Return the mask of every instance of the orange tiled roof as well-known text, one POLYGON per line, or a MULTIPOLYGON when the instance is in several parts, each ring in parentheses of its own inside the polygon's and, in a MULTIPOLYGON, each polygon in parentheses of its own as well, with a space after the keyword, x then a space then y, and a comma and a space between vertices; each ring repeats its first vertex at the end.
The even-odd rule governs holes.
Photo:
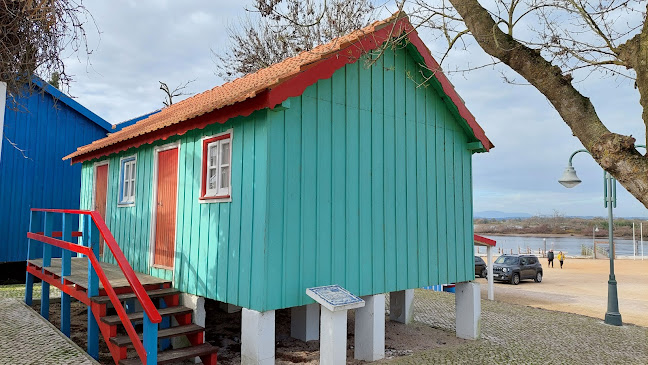
POLYGON ((391 35, 391 29, 386 35, 397 36, 405 29, 408 33, 408 37, 416 43, 430 69, 436 70, 435 75, 442 85, 444 92, 448 94, 487 151, 492 148, 492 144, 485 135, 454 89, 412 27, 404 13, 396 13, 390 17, 374 23, 366 27, 334 40, 327 44, 319 46, 278 63, 201 93, 165 108, 158 113, 88 145, 80 147, 73 153, 63 158, 78 162, 130 148, 129 141, 137 138, 141 140, 131 146, 136 146, 153 141, 147 136, 153 136, 157 131, 174 126, 180 127, 180 123, 191 120, 220 109, 252 99, 266 91, 279 86, 286 81, 295 78, 319 62, 330 58, 341 50, 357 42, 361 42, 366 36, 377 33, 382 28, 401 20, 405 22, 405 28, 400 27, 391 35), (140 142, 148 138, 148 142, 140 142))
POLYGON ((398 18, 396 13, 385 20, 377 21, 366 27, 334 40, 327 44, 319 46, 278 63, 201 93, 165 108, 158 113, 125 128, 104 138, 78 148, 76 152, 64 157, 64 160, 76 157, 124 141, 200 116, 213 111, 254 97, 263 91, 279 84, 283 81, 299 73, 307 66, 313 63, 324 59, 363 36, 371 33, 398 18))

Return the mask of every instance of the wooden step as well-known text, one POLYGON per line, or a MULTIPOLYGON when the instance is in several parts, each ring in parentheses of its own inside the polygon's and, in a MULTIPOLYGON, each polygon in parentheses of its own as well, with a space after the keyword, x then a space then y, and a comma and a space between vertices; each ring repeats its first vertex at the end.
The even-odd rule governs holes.
MULTIPOLYGON (((162 329, 158 331, 158 339, 161 339, 179 336, 195 334, 204 331, 204 327, 194 324, 188 324, 190 325, 185 325, 162 329)), ((131 338, 127 335, 110 337, 110 342, 119 347, 127 346, 132 344, 131 338)), ((142 341, 143 336, 140 332, 139 337, 142 341)))
MULTIPOLYGON (((161 316, 178 315, 192 313, 192 309, 182 306, 167 307, 169 308, 158 309, 161 316)), ((101 317, 101 321, 109 325, 118 325, 122 323, 118 315, 113 315, 109 316, 101 317)), ((143 320, 143 312, 136 312, 128 315, 128 318, 132 321, 139 320, 143 320)))
MULTIPOLYGON (((216 352, 217 348, 207 343, 205 343, 200 345, 165 351, 158 353, 158 364, 167 364, 187 359, 190 359, 197 356, 202 356, 209 355, 216 352)), ((139 358, 133 358, 131 359, 126 359, 119 361, 119 365, 141 365, 142 363, 139 358)))
MULTIPOLYGON (((172 288, 166 288, 162 289, 151 290, 146 291, 150 298, 161 297, 170 295, 179 294, 180 292, 179 290, 172 288)), ((92 301, 99 304, 107 304, 111 303, 109 296, 97 296, 91 298, 92 301)), ((116 295, 120 301, 130 300, 131 299, 135 299, 136 295, 133 293, 128 293, 124 294, 116 295)))

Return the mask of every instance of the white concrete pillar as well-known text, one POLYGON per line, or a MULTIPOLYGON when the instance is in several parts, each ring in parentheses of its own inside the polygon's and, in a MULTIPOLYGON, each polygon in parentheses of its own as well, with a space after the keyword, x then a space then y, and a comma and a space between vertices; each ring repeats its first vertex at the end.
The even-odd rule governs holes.
POLYGON ((361 297, 365 302, 365 306, 360 308, 355 309, 355 341, 354 358, 359 360, 372 361, 376 361, 385 358, 385 294, 378 294, 376 295, 361 297))
POLYGON ((413 319, 413 311, 414 289, 408 289, 403 291, 391 292, 390 295, 390 320, 408 324, 412 323, 413 319))
POLYGON ((342 310, 333 312, 322 305, 321 310, 321 325, 320 348, 320 365, 337 365, 346 363, 347 327, 347 310, 342 310))
POLYGON ((203 297, 190 294, 186 293, 181 293, 181 301, 182 305, 189 308, 193 310, 193 322, 198 325, 204 327, 206 322, 205 298, 203 297))
POLYGON ((241 339, 241 365, 273 365, 275 361, 275 311, 258 312, 258 311, 242 308, 241 339))
MULTIPOLYGON (((180 300, 180 304, 193 310, 193 323, 205 327, 206 321, 205 298, 203 297, 181 292, 180 300)), ((173 349, 183 348, 191 346, 189 341, 184 335, 179 337, 173 337, 171 340, 171 345, 173 349)), ((176 326, 178 325, 177 321, 172 316, 171 321, 171 325, 176 326)), ((201 361, 199 357, 194 357, 194 363, 200 363, 201 361)), ((203 341, 205 340, 203 332, 203 341)))
POLYGON ((320 306, 318 303, 310 304, 291 308, 291 337, 304 341, 319 340, 320 306))
POLYGON ((487 246, 487 270, 488 292, 488 299, 490 300, 494 300, 494 287, 493 282, 494 284, 493 271, 493 263, 492 250, 492 246, 488 245, 490 246, 487 246))
POLYGON ((456 284, 455 300, 456 302, 456 336, 460 338, 473 340, 480 338, 481 304, 480 291, 479 284, 474 282, 462 282, 456 284))

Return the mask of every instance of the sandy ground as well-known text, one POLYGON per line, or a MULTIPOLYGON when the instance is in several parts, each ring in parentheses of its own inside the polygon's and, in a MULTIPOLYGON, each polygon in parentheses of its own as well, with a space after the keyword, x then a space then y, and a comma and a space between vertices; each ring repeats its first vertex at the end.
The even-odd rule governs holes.
MULTIPOLYGON (((544 271, 544 277, 542 283, 536 283, 531 280, 526 280, 515 286, 509 284, 495 282, 494 287, 496 301, 512 303, 547 309, 580 314, 597 318, 603 318, 607 309, 607 298, 609 270, 609 259, 573 259, 567 258, 562 270, 555 259, 555 268, 547 268, 546 259, 541 259, 544 271)), ((615 264, 615 270, 619 301, 619 308, 623 322, 648 327, 648 260, 616 259, 615 264)), ((487 279, 476 278, 476 282, 481 283, 482 298, 487 299, 487 279)))

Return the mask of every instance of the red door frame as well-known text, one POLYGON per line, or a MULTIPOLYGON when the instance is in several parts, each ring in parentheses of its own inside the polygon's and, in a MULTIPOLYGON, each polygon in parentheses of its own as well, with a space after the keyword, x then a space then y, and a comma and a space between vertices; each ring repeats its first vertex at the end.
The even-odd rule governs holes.
POLYGON ((177 199, 179 175, 178 165, 180 148, 179 143, 173 143, 158 147, 154 151, 154 167, 153 194, 151 224, 152 229, 151 236, 151 246, 150 257, 151 267, 173 270, 175 255, 177 223, 177 199), (170 236, 171 242, 166 244, 171 255, 170 260, 159 262, 162 258, 157 254, 159 226, 165 227, 162 229, 169 229, 165 233, 167 237, 170 236), (163 173, 170 169, 174 176, 170 182, 167 178, 167 181, 172 183, 172 189, 163 189, 162 194, 167 196, 160 196, 161 191, 160 186, 160 167, 162 166, 163 173), (168 159, 170 156, 173 161, 172 155, 166 155, 171 152, 175 149, 175 166, 168 166, 168 159), (165 203, 160 201, 160 198, 170 200, 165 203), (160 162, 167 162, 163 167, 160 162), (161 160, 160 153, 165 155, 161 160), (165 207, 160 210, 160 206, 165 207))

